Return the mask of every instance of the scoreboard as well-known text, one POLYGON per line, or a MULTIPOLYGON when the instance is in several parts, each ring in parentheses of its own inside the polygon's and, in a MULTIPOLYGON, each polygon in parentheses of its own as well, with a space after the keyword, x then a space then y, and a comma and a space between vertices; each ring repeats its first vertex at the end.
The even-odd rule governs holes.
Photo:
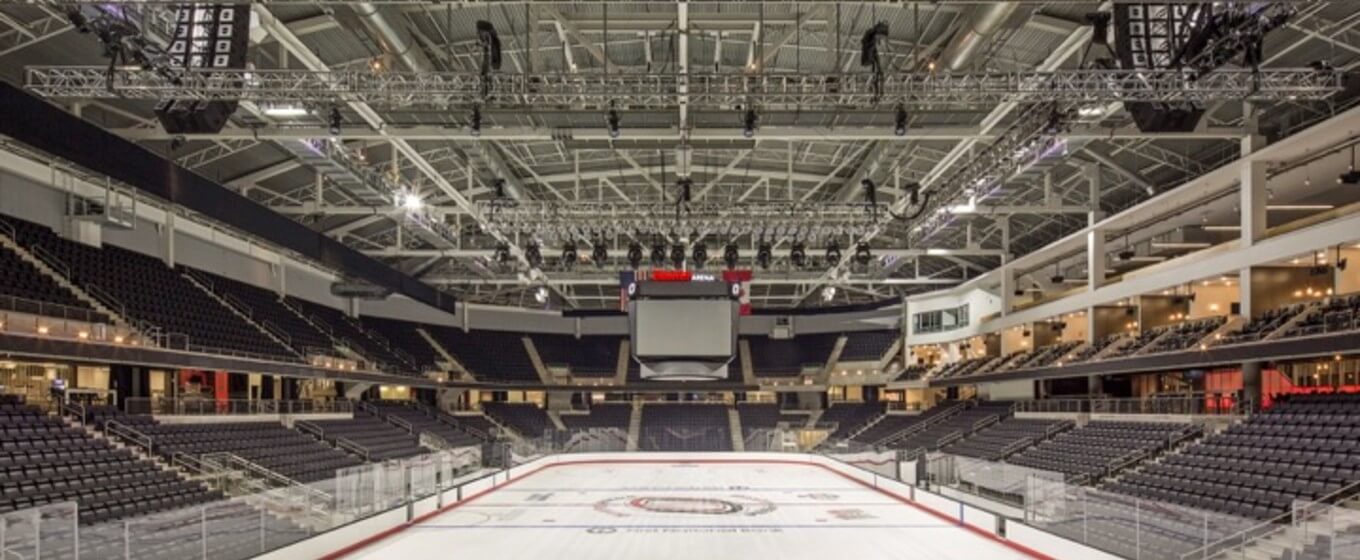
POLYGON ((625 303, 629 316, 632 358, 640 364, 643 379, 676 381, 725 379, 728 375, 728 366, 736 353, 739 318, 743 311, 744 285, 743 281, 724 281, 720 275, 697 274, 690 271, 655 270, 642 274, 642 279, 635 278, 621 286, 625 303))

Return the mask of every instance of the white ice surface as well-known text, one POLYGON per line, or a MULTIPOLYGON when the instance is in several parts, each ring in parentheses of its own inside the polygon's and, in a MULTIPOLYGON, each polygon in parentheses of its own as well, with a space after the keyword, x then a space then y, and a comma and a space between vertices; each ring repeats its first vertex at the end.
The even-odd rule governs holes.
POLYGON ((610 559, 675 560, 867 560, 888 559, 993 560, 1030 558, 1022 553, 818 466, 793 464, 701 464, 697 463, 559 465, 539 471, 355 552, 348 558, 412 560, 430 558, 463 558, 471 560, 605 560, 610 559))

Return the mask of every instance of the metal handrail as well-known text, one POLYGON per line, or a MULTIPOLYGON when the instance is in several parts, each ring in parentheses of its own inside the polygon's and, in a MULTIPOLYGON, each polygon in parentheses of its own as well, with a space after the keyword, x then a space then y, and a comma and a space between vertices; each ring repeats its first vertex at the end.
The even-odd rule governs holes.
POLYGON ((363 457, 366 462, 371 462, 371 453, 367 448, 345 437, 338 437, 335 439, 336 447, 349 452, 363 457))
POLYGON ((153 440, 150 436, 116 420, 109 420, 105 422, 103 430, 108 434, 130 442, 144 448, 149 455, 153 452, 153 440))
POLYGON ((413 434, 416 433, 415 427, 408 421, 402 418, 390 414, 385 417, 386 422, 413 434))
POLYGON ((0 233, 4 233, 11 240, 17 245, 18 241, 17 231, 13 224, 7 219, 0 218, 0 233))
POLYGON ((122 301, 95 283, 89 282, 81 286, 85 291, 98 300, 105 306, 116 312, 120 316, 126 319, 131 320, 126 311, 126 307, 122 301))
MULTIPOLYGON (((1237 541, 1237 545, 1245 547, 1250 542, 1254 542, 1278 532, 1265 530, 1285 524, 1293 520, 1295 513, 1292 508, 1287 512, 1273 517, 1261 523, 1227 536, 1185 553, 1179 557, 1183 560, 1189 560, 1195 558, 1211 558, 1232 547, 1232 541, 1237 541), (1247 537, 1251 535, 1255 535, 1249 541, 1247 537)), ((1331 503, 1360 494, 1360 481, 1357 481, 1316 499, 1311 502, 1319 504, 1331 503)))
POLYGON ((64 278, 70 280, 72 276, 71 267, 61 259, 42 246, 35 244, 29 248, 30 252, 47 266, 53 269, 57 272, 64 278))
POLYGON ((256 314, 254 308, 243 301, 234 294, 228 292, 222 294, 220 297, 239 312, 254 321, 256 314))
POLYGON ((290 348, 292 348, 292 339, 285 329, 280 327, 271 321, 262 319, 258 321, 261 327, 277 338, 290 348))
POLYGON ((98 320, 104 315, 95 310, 9 295, 0 295, 0 309, 21 313, 32 314, 38 316, 92 324, 107 324, 111 322, 111 318, 104 317, 104 321, 98 320))

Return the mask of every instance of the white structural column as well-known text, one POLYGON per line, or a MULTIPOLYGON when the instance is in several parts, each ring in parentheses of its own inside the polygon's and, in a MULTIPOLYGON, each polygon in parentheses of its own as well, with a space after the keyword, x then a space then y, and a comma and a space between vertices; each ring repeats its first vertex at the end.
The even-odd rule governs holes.
POLYGON ((1093 228, 1088 232, 1087 249, 1088 290, 1093 291, 1099 288, 1104 284, 1106 271, 1106 235, 1104 230, 1095 227, 1104 217, 1100 209, 1101 179, 1099 166, 1093 164, 1083 165, 1082 171, 1088 181, 1089 195, 1088 225, 1093 228))
POLYGON ((1001 216, 998 222, 1003 252, 1001 256, 1001 312, 1002 316, 1009 314, 1012 308, 1016 289, 1014 269, 1005 266, 1010 259, 1010 216, 1001 216))
MULTIPOLYGON (((1268 192, 1267 187, 1267 163, 1262 161, 1251 161, 1242 165, 1239 190, 1240 226, 1241 238, 1240 243, 1243 248, 1251 247, 1261 240, 1268 226, 1267 217, 1268 192)), ((1239 298, 1241 315, 1249 318, 1253 317, 1251 268, 1247 267, 1239 270, 1239 298)))
POLYGON ((162 228, 162 256, 163 260, 167 266, 172 268, 176 266, 175 247, 176 228, 175 227, 175 215, 173 207, 169 207, 166 212, 164 222, 162 228))

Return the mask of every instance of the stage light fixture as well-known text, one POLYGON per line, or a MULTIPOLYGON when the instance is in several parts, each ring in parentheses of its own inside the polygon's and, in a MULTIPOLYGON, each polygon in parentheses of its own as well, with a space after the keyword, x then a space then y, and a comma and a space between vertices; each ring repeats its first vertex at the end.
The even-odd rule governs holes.
POLYGON ((671 263, 675 269, 680 269, 683 267, 685 258, 685 248, 683 244, 677 243, 672 245, 670 255, 671 263))
POLYGON ((535 292, 535 299, 538 303, 542 304, 547 302, 549 298, 549 290, 544 286, 539 286, 535 292))
POLYGON ((767 270, 769 268, 772 258, 772 245, 762 239, 759 244, 756 255, 756 262, 763 270, 767 270))
POLYGON ((805 266, 807 257, 805 245, 800 241, 796 241, 791 245, 790 254, 790 261, 795 267, 800 268, 805 266))
POLYGON ((666 260, 666 248, 664 244, 660 243, 657 243, 652 246, 650 254, 650 263, 653 268, 661 268, 665 266, 666 260))
POLYGON ((606 242, 602 239, 598 239, 594 242, 591 257, 593 262, 597 268, 603 268, 608 260, 608 251, 606 242))
POLYGON ((758 128, 759 117, 754 108, 747 108, 743 116, 743 136, 747 138, 753 138, 758 128))
POLYGON ((561 263, 564 268, 569 270, 573 268, 579 259, 575 242, 568 242, 564 244, 561 255, 561 263))
POLYGON ((611 138, 619 138, 621 131, 621 121, 620 114, 614 106, 614 102, 611 100, 610 107, 606 114, 606 121, 608 133, 611 138))
POLYGON ((509 261, 511 255, 508 244, 504 243, 498 243, 493 255, 495 262, 504 264, 509 261))
POLYGON ((481 72, 484 77, 494 70, 499 70, 502 65, 502 47, 497 31, 491 22, 484 20, 478 20, 475 24, 479 44, 482 50, 481 72))
POLYGON ((629 246, 627 253, 627 259, 629 264, 632 269, 638 269, 643 258, 643 249, 640 243, 632 242, 629 246))
POLYGON ((857 244, 854 259, 856 263, 863 267, 868 265, 872 259, 872 253, 869 244, 861 242, 857 244))
POLYGON ((474 137, 479 137, 481 132, 482 124, 482 114, 479 106, 474 106, 471 111, 469 118, 469 124, 468 126, 470 135, 474 137))
POLYGON ((894 121, 895 123, 894 134, 900 137, 905 136, 908 130, 908 114, 904 106, 899 104, 896 109, 894 121))
POLYGON ((1124 249, 1118 253, 1118 258, 1123 261, 1127 261, 1131 260, 1136 257, 1136 252, 1131 249, 1124 249))
POLYGON ((836 242, 832 242, 826 249, 825 256, 825 263, 828 268, 833 267, 838 265, 842 257, 842 253, 841 250, 836 242))
POLYGON ((538 244, 530 241, 525 248, 525 257, 530 267, 535 269, 540 268, 542 261, 542 257, 540 248, 538 244))
POLYGON ((692 262, 695 268, 703 268, 706 264, 708 257, 707 250, 705 244, 701 242, 695 243, 691 254, 692 262))
POLYGON ((506 198, 506 180, 502 178, 496 178, 493 184, 495 196, 498 199, 502 199, 506 198))
POLYGON ((328 121, 329 133, 333 136, 339 136, 343 131, 343 117, 338 107, 332 106, 328 114, 328 121))
POLYGON ((737 266, 739 259, 739 249, 737 245, 729 242, 724 248, 723 259, 727 269, 733 269, 737 266))
POLYGON ((1360 185, 1360 171, 1355 171, 1355 146, 1351 146, 1351 165, 1349 169, 1339 177, 1337 177, 1336 182, 1342 185, 1360 185))

